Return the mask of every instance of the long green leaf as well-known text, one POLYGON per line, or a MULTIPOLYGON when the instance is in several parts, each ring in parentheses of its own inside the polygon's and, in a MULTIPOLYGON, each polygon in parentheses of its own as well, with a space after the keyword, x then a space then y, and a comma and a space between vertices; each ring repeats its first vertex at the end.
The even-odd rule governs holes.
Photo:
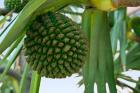
POLYGON ((47 6, 45 2, 37 11, 37 14, 36 15, 40 14, 40 12, 41 10, 41 13, 45 13, 49 11, 57 11, 62 8, 63 8, 68 5, 72 3, 78 2, 74 0, 48 0, 47 4, 47 6))
POLYGON ((41 5, 47 1, 48 0, 31 0, 24 8, 21 12, 17 18, 13 23, 14 24, 12 24, 10 29, 6 29, 9 30, 10 30, 7 35, 1 43, 0 46, 0 54, 14 42, 25 30, 23 30, 26 25, 29 21, 29 19, 33 16, 31 16, 41 5))
POLYGON ((8 52, 7 52, 2 60, 0 60, 0 65, 4 63, 7 58, 18 45, 24 37, 24 34, 16 40, 10 47, 8 50, 8 52))
POLYGON ((34 18, 35 15, 39 15, 40 13, 44 13, 44 11, 46 12, 51 11, 55 11, 61 8, 62 8, 67 5, 71 2, 72 2, 71 0, 67 0, 67 3, 66 0, 34 0, 36 1, 32 0, 24 7, 24 8, 21 12, 17 18, 17 19, 13 24, 9 32, 0 45, 0 54, 8 47, 12 44, 12 42, 16 40, 16 38, 22 34, 25 30, 23 30, 28 23, 32 18, 34 18))
POLYGON ((6 66, 4 71, 0 77, 1 80, 3 76, 6 75, 12 65, 15 61, 15 60, 20 52, 20 51, 22 48, 23 44, 23 40, 22 40, 17 47, 18 48, 14 51, 13 56, 10 60, 6 66))
POLYGON ((0 21, 0 29, 1 29, 7 20, 7 17, 13 14, 11 13, 14 11, 9 12, 7 15, 5 15, 0 21))
POLYGON ((126 21, 126 8, 121 8, 117 11, 120 12, 121 22, 120 21, 121 26, 119 27, 120 29, 120 39, 119 37, 120 41, 120 56, 122 65, 123 71, 126 71, 126 29, 127 31, 126 24, 127 24, 126 21))
MULTIPOLYGON (((140 62, 139 64, 140 60, 140 44, 137 44, 137 43, 133 45, 132 46, 128 51, 127 55, 126 56, 126 70, 131 69, 136 70, 140 70, 140 62)), ((115 67, 115 72, 116 74, 120 74, 121 72, 121 63, 118 61, 120 61, 120 57, 118 57, 115 61, 114 65, 115 67)))
POLYGON ((112 28, 111 35, 112 46, 113 54, 117 53, 116 52, 116 50, 118 46, 118 40, 120 43, 120 56, 121 68, 120 66, 121 70, 125 71, 126 69, 126 43, 127 45, 126 34, 127 29, 126 26, 127 28, 126 23, 127 22, 126 15, 126 8, 120 8, 118 9, 114 12, 114 27, 112 28))

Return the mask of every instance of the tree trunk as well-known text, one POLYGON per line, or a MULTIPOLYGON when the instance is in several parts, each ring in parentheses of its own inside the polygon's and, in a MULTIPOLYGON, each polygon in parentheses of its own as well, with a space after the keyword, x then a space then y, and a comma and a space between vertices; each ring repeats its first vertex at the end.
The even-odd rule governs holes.
POLYGON ((117 4, 117 6, 129 7, 133 7, 140 6, 140 0, 114 0, 115 4, 117 4))

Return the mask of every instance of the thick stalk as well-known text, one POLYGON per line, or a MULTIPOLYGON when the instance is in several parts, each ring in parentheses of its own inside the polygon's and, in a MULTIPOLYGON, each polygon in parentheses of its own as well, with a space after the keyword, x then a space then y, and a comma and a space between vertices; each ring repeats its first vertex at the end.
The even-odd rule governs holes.
MULTIPOLYGON (((101 61, 102 62, 100 63, 105 62, 106 67, 105 68, 105 75, 104 73, 106 80, 106 84, 107 82, 109 87, 110 93, 117 93, 116 86, 115 78, 114 73, 114 68, 113 57, 111 44, 110 33, 109 21, 107 15, 107 13, 104 13, 103 20, 104 28, 101 28, 105 30, 101 30, 104 31, 104 35, 100 35, 102 36, 102 43, 100 45, 101 48, 100 49, 102 56, 100 57, 99 55, 99 59, 103 60, 101 61)), ((102 34, 101 32, 99 33, 102 34)))
MULTIPOLYGON (((83 70, 84 81, 85 85, 85 93, 94 93, 93 88, 95 83, 97 84, 98 92, 99 93, 106 93, 106 83, 108 83, 110 91, 110 93, 116 93, 116 84, 115 82, 113 62, 112 51, 110 37, 109 21, 107 17, 107 12, 102 11, 94 9, 96 10, 93 10, 93 8, 90 12, 91 12, 90 17, 88 14, 87 17, 85 17, 83 15, 83 22, 85 21, 87 23, 83 23, 83 26, 84 30, 87 31, 87 35, 89 39, 89 52, 87 61, 83 70)), ((85 13, 83 14, 88 13, 87 10, 85 10, 85 13)))
MULTIPOLYGON (((89 68, 89 64, 93 63, 93 61, 89 61, 90 57, 89 58, 89 54, 88 52, 87 61, 86 59, 86 64, 84 65, 83 72, 83 78, 85 86, 85 92, 83 93, 94 93, 93 89, 94 85, 94 80, 93 82, 94 75, 93 74, 95 74, 91 72, 90 74, 92 74, 90 78, 89 80, 89 70, 92 68, 89 68)), ((82 19, 82 29, 87 36, 88 36, 89 41, 90 43, 90 33, 91 23, 91 19, 92 9, 86 9, 83 14, 82 19)))
POLYGON ((26 88, 26 84, 29 70, 29 66, 30 65, 26 64, 22 77, 21 81, 20 82, 20 93, 25 93, 26 88))
POLYGON ((39 93, 40 82, 41 80, 41 74, 40 76, 37 72, 33 71, 32 74, 32 78, 30 88, 30 93, 39 93))

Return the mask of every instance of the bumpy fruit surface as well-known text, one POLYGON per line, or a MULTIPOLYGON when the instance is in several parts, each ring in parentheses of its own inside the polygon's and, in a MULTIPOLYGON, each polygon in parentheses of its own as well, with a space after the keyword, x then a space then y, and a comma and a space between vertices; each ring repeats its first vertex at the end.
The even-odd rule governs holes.
POLYGON ((5 0, 4 3, 7 10, 13 10, 13 8, 15 12, 20 12, 29 0, 5 0))
POLYGON ((27 33, 26 31, 27 36, 24 41, 26 50, 25 51, 26 59, 30 66, 40 74, 49 78, 64 78, 68 76, 70 76, 74 73, 80 72, 79 71, 82 66, 83 66, 87 52, 87 40, 84 35, 81 31, 79 26, 77 24, 67 17, 59 13, 57 13, 49 12, 49 13, 38 16, 33 20, 27 29, 27 33))

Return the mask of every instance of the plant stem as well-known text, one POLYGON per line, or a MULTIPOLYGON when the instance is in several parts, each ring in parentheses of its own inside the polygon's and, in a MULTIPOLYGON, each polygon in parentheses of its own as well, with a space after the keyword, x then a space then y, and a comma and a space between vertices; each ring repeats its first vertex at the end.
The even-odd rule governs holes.
POLYGON ((114 72, 113 61, 111 44, 110 37, 109 21, 107 16, 107 12, 98 10, 99 9, 95 9, 87 10, 87 8, 83 14, 87 16, 83 16, 83 22, 85 22, 86 23, 82 23, 84 28, 83 30, 87 31, 86 33, 88 37, 89 41, 89 48, 88 59, 85 61, 87 61, 83 70, 84 81, 85 85, 85 92, 83 93, 94 93, 94 84, 96 83, 97 85, 98 93, 106 93, 106 83, 108 83, 110 91, 110 93, 117 93, 116 89, 116 85, 115 81, 114 72))
MULTIPOLYGON (((94 91, 93 86, 94 88, 94 73, 92 73, 93 72, 89 70, 92 68, 89 68, 89 66, 92 62, 93 64, 93 61, 90 61, 90 56, 89 58, 90 53, 90 49, 87 57, 87 59, 83 68, 83 78, 85 86, 85 90, 84 93, 94 93, 93 89, 94 91), (89 74, 91 74, 90 76, 89 78, 89 74), (90 71, 91 73, 89 73, 90 71)), ((90 41, 90 33, 91 23, 91 19, 92 9, 86 9, 83 14, 82 19, 82 30, 84 31, 90 41)), ((92 53, 94 53, 93 51, 92 53)))
POLYGON ((22 77, 22 78, 20 82, 20 93, 25 93, 26 88, 24 87, 26 87, 26 83, 29 70, 29 66, 30 65, 26 64, 22 77))
POLYGON ((30 93, 39 93, 40 82, 41 80, 41 74, 40 76, 37 72, 33 71, 32 76, 32 78, 30 88, 30 93))

